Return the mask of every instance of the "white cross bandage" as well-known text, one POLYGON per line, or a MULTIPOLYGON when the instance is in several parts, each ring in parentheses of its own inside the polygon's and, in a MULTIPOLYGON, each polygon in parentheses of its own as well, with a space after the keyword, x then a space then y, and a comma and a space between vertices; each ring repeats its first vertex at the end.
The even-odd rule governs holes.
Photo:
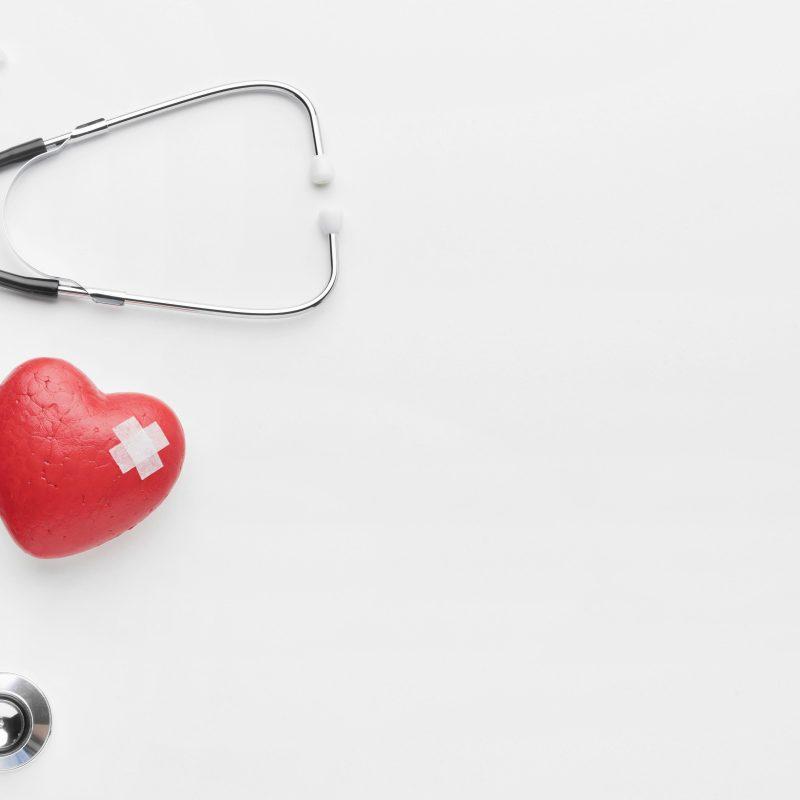
POLYGON ((135 417, 131 417, 113 428, 115 434, 121 441, 108 451, 124 475, 135 467, 141 479, 145 479, 163 467, 163 463, 158 453, 170 444, 157 422, 153 422, 144 429, 135 417))

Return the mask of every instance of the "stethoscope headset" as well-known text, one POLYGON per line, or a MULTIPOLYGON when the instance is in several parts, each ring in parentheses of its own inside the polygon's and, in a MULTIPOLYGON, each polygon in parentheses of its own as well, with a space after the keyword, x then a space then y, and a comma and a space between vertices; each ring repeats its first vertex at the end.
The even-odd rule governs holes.
MULTIPOLYGON (((317 112, 306 95, 289 85, 270 81, 252 80, 222 85, 182 96, 108 119, 101 118, 79 125, 69 132, 47 139, 37 138, 0 152, 0 168, 19 163, 23 165, 10 185, 6 200, 19 176, 34 163, 61 152, 66 146, 109 131, 120 126, 167 111, 231 93, 250 91, 264 91, 281 94, 300 103, 305 109, 310 123, 314 153, 311 164, 310 177, 313 183, 319 186, 327 185, 333 178, 333 169, 324 151, 317 112)), ((44 274, 14 251, 19 258, 36 275, 26 275, 0 269, 0 286, 34 295, 56 298, 66 296, 89 298, 97 303, 116 305, 132 304, 178 310, 202 312, 251 318, 266 318, 292 315, 315 307, 326 298, 334 286, 339 270, 338 235, 341 225, 341 213, 325 209, 319 216, 320 229, 328 239, 330 259, 330 272, 327 282, 319 292, 308 300, 291 306, 272 308, 246 308, 160 298, 133 294, 116 290, 87 287, 75 280, 44 274)))

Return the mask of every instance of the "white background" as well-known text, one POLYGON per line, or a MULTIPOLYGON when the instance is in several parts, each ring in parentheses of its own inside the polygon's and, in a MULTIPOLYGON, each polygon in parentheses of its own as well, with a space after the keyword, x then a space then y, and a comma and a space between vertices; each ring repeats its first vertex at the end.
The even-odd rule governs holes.
POLYGON ((797 3, 707 0, 312 2, 44 0, 2 4, 0 39, 10 61, 0 72, 0 145, 6 146, 208 86, 249 77, 282 80, 306 90, 318 106, 337 181, 321 192, 305 180, 311 145, 301 109, 281 98, 253 95, 212 103, 77 145, 27 174, 10 206, 16 244, 41 269, 101 286, 214 301, 274 302, 304 298, 325 279, 325 241, 314 225, 321 206, 345 209, 342 282, 321 308, 293 321, 249 322, 0 294, 0 372, 36 355, 66 357, 108 391, 143 390, 167 400, 184 422, 188 447, 184 474, 164 506, 133 532, 89 554, 58 562, 36 562, 0 536, 0 669, 25 674, 46 689, 55 710, 55 736, 33 766, 0 778, 3 800, 170 798, 796 798, 800 789, 800 606, 798 512, 800 94, 797 3))

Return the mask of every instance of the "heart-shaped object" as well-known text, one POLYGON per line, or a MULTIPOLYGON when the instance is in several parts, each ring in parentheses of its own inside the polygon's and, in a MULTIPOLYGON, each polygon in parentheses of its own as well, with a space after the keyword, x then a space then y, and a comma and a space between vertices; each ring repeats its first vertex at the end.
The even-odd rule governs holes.
POLYGON ((185 446, 182 428, 175 414, 164 403, 151 396, 130 393, 104 394, 77 368, 59 359, 41 358, 24 363, 14 370, 0 387, 0 514, 14 539, 27 552, 39 558, 63 557, 91 549, 129 530, 151 513, 167 496, 178 477, 183 463, 185 446))

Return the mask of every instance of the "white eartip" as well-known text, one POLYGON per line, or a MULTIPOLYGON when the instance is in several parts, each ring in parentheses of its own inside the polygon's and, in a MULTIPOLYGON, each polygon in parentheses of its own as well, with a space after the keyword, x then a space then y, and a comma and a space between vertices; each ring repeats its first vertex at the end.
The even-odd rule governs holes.
POLYGON ((324 234, 329 235, 339 233, 342 225, 343 214, 340 210, 325 209, 319 215, 319 225, 324 234))
POLYGON ((322 154, 314 156, 311 163, 310 176, 313 183, 317 185, 327 185, 334 179, 334 171, 331 163, 326 155, 322 154))

